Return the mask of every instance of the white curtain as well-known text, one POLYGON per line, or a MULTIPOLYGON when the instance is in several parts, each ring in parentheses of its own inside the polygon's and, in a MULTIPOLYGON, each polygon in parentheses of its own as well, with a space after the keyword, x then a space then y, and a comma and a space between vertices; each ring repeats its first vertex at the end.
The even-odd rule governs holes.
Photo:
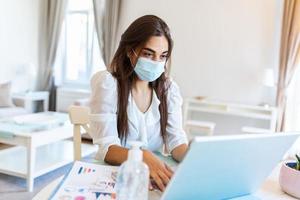
POLYGON ((286 107, 285 120, 284 125, 285 131, 300 131, 300 95, 299 91, 300 85, 300 66, 299 68, 300 63, 299 63, 288 89, 287 90, 287 100, 286 107))
POLYGON ((40 46, 39 47, 39 66, 37 86, 37 90, 45 90, 50 92, 50 110, 55 110, 55 89, 53 75, 53 71, 57 50, 60 35, 63 21, 65 14, 67 6, 67 0, 42 0, 41 5, 42 6, 41 11, 40 35, 39 42, 40 46))
POLYGON ((98 38, 100 49, 102 53, 103 59, 106 66, 108 67, 111 61, 117 46, 117 38, 116 38, 119 25, 119 21, 121 9, 121 0, 93 0, 95 20, 95 22, 98 38))
POLYGON ((283 131, 285 127, 285 121, 287 94, 287 90, 292 80, 299 62, 300 54, 300 0, 285 0, 284 6, 284 10, 282 24, 281 44, 280 55, 280 59, 279 74, 277 92, 277 105, 279 112, 278 111, 277 131, 283 131))

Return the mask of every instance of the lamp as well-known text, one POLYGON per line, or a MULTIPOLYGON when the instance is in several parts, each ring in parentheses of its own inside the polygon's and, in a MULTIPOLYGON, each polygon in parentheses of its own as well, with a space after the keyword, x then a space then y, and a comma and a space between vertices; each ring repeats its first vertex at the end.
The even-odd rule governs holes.
POLYGON ((275 85, 274 70, 270 68, 266 68, 265 70, 264 68, 263 75, 263 81, 262 81, 264 86, 270 87, 274 87, 275 85))
POLYGON ((36 80, 36 71, 35 66, 33 63, 29 62, 27 63, 26 63, 18 65, 15 71, 15 81, 13 82, 17 82, 14 84, 18 85, 18 92, 28 92, 33 90, 35 86, 36 80))
POLYGON ((28 83, 29 89, 28 91, 33 91, 35 89, 36 83, 37 70, 34 64, 32 63, 28 63, 24 65, 27 66, 27 74, 29 79, 28 83))
MULTIPOLYGON (((263 70, 262 77, 262 84, 264 87, 265 99, 267 99, 270 97, 268 96, 273 97, 273 89, 276 85, 275 83, 275 79, 274 70, 271 68, 267 68, 263 70)), ((259 105, 266 107, 267 109, 270 105, 267 103, 264 102, 259 105)))

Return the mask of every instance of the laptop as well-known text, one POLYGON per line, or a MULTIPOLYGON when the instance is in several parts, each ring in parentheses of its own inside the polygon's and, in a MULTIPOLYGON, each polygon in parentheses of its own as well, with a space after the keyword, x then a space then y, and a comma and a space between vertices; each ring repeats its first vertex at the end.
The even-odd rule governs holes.
POLYGON ((178 167, 162 196, 162 200, 176 200, 189 199, 210 200, 233 199, 260 199, 251 195, 258 189, 274 168, 282 159, 284 155, 300 135, 300 133, 276 133, 226 136, 196 137, 192 143, 184 159, 178 167))

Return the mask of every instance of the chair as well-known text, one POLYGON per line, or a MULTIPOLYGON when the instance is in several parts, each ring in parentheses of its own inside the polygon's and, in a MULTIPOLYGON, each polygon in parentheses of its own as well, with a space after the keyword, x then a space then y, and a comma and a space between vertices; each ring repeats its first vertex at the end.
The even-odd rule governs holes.
POLYGON ((74 125, 73 130, 74 151, 74 161, 79 160, 81 160, 82 151, 81 150, 81 129, 82 129, 88 134, 90 130, 89 125, 89 117, 90 109, 87 107, 79 106, 75 106, 73 105, 69 107, 69 117, 72 124, 74 125))
MULTIPOLYGON (((89 98, 83 98, 79 99, 76 99, 73 103, 73 105, 78 106, 88 107, 89 105, 89 100, 90 102, 89 98)), ((88 140, 92 140, 91 136, 88 134, 83 134, 81 137, 88 140)))

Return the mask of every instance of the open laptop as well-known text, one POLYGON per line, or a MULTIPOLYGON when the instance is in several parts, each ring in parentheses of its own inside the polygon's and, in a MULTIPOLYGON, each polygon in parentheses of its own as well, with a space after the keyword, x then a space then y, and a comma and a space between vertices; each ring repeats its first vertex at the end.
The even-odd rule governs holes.
POLYGON ((260 134, 242 135, 226 136, 198 137, 192 142, 189 150, 183 161, 178 167, 175 173, 162 196, 162 200, 176 200, 189 199, 210 200, 233 199, 240 197, 239 199, 260 199, 251 196, 261 185, 271 172, 276 165, 280 162, 284 155, 300 135, 300 133, 273 133, 271 134, 260 134))

